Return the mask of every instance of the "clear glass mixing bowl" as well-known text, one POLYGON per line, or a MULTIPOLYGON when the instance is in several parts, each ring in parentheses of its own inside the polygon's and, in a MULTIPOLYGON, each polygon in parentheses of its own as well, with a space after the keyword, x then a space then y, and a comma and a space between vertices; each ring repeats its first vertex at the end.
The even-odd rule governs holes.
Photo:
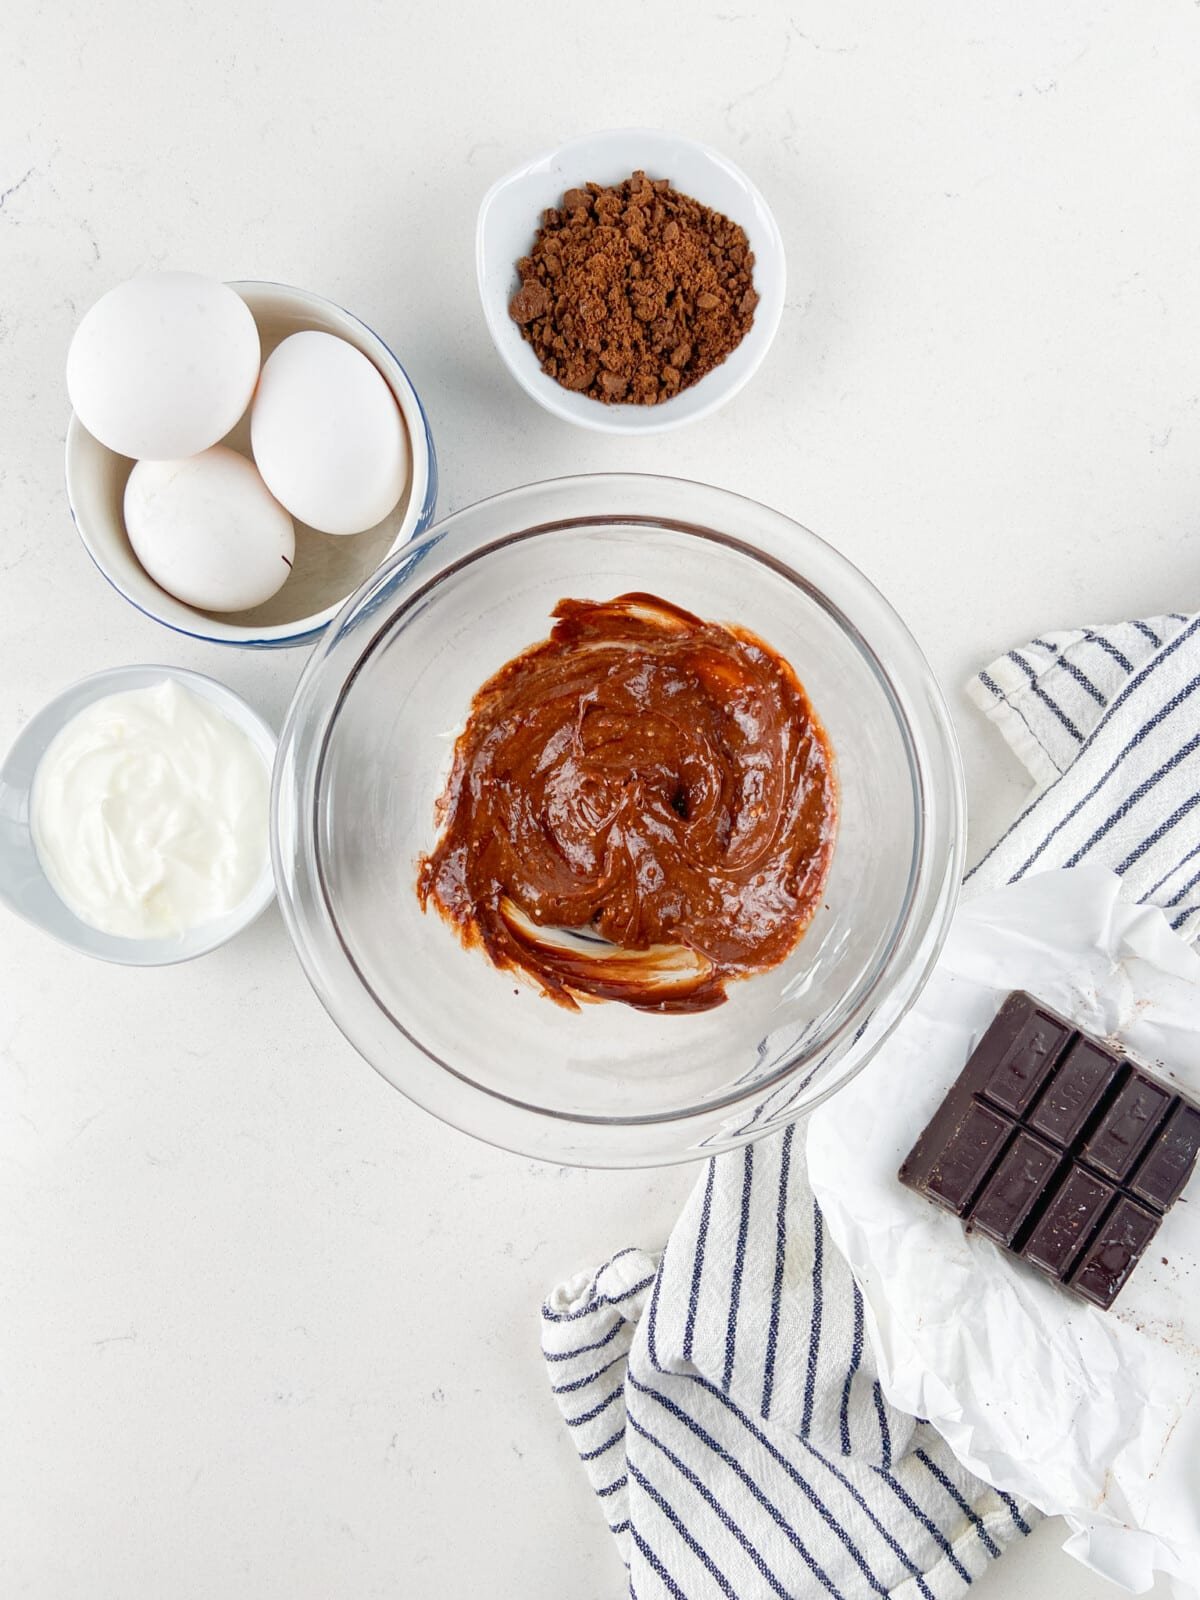
POLYGON ((752 1139, 805 1113, 860 1069, 920 992, 947 932, 961 874, 966 822, 960 764, 949 715, 926 661, 902 622, 873 586, 830 546, 779 513, 722 490, 663 477, 602 475, 536 483, 454 513, 394 558, 354 595, 318 644, 302 678, 280 741, 273 791, 273 858, 282 911, 312 984, 343 1033, 390 1083, 435 1115, 482 1139, 550 1162, 637 1167, 690 1159, 752 1139), (825 726, 836 756, 841 788, 840 830, 823 906, 789 960, 770 972, 731 984, 726 1004, 698 1015, 654 1015, 609 1002, 569 1012, 462 945, 438 915, 422 913, 415 892, 416 860, 436 838, 435 807, 472 694, 504 662, 549 633, 551 608, 562 598, 607 598, 632 590, 653 592, 703 617, 746 625, 792 662, 825 726))

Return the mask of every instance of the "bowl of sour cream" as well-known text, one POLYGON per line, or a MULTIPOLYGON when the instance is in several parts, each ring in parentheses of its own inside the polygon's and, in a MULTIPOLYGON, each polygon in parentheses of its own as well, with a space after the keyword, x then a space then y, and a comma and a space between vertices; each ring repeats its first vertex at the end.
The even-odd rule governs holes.
POLYGON ((253 922, 274 898, 268 839, 268 800, 276 738, 269 726, 230 689, 205 675, 164 665, 120 667, 92 675, 64 691, 27 722, 0 768, 0 901, 41 929, 86 955, 127 965, 150 966, 182 962, 215 949, 253 922))

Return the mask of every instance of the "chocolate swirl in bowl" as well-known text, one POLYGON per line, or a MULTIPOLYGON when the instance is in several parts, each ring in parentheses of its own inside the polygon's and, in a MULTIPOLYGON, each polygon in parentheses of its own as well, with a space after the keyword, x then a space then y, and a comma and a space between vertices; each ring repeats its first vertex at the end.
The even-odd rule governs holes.
POLYGON ((495 965, 530 975, 547 995, 572 1009, 580 998, 608 999, 659 1012, 695 1012, 723 1003, 728 981, 774 967, 791 953, 819 904, 833 851, 838 798, 830 745, 792 668, 747 630, 706 622, 652 595, 628 594, 607 602, 562 600, 551 636, 509 662, 476 694, 439 807, 440 839, 418 869, 421 904, 432 902, 468 946, 481 945, 495 965))

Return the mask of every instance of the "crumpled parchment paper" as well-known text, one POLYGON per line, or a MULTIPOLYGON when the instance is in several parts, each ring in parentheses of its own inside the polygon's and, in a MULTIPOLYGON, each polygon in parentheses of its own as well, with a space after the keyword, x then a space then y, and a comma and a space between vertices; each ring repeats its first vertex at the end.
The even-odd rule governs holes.
POLYGON ((1135 1593, 1151 1587, 1157 1570, 1171 1575, 1180 1596, 1200 1596, 1200 1171, 1176 1204, 1112 1310, 1090 1308, 982 1238, 968 1237, 957 1219, 899 1185, 897 1169, 1003 999, 1014 987, 1027 989, 1091 1033, 1111 1037, 1200 1096, 1200 956, 1173 933, 1161 912, 1120 900, 1118 879, 1102 868, 1081 868, 1039 875, 962 904, 934 977, 906 1019, 862 1073, 811 1116, 807 1143, 811 1180, 830 1228, 862 1286, 884 1391, 895 1405, 933 1422, 965 1465, 997 1486, 1069 1519, 1068 1553, 1135 1593))

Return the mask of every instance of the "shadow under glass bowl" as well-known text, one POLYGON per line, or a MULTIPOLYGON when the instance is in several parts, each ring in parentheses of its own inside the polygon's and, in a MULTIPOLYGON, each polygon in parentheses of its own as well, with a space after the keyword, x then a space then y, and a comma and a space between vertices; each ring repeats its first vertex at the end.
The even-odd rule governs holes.
POLYGON ((653 476, 597 475, 528 485, 453 514, 388 564, 346 606, 310 658, 282 732, 272 794, 272 848, 281 909, 313 986, 343 1033, 392 1085, 442 1119, 486 1141, 551 1162, 606 1166, 654 1165, 697 1158, 795 1121, 860 1069, 920 992, 947 932, 961 874, 966 827, 961 768, 949 715, 927 663, 903 623, 874 587, 831 547, 778 512, 716 488, 653 476), (771 971, 730 985, 726 1004, 698 1015, 655 1015, 608 1003, 569 1012, 460 944, 439 916, 422 913, 414 890, 418 858, 436 838, 435 807, 469 703, 486 677, 549 631, 553 606, 564 597, 605 599, 632 590, 653 592, 703 617, 746 625, 789 660, 804 684, 834 748, 842 793, 839 835, 822 907, 789 959, 771 971))

